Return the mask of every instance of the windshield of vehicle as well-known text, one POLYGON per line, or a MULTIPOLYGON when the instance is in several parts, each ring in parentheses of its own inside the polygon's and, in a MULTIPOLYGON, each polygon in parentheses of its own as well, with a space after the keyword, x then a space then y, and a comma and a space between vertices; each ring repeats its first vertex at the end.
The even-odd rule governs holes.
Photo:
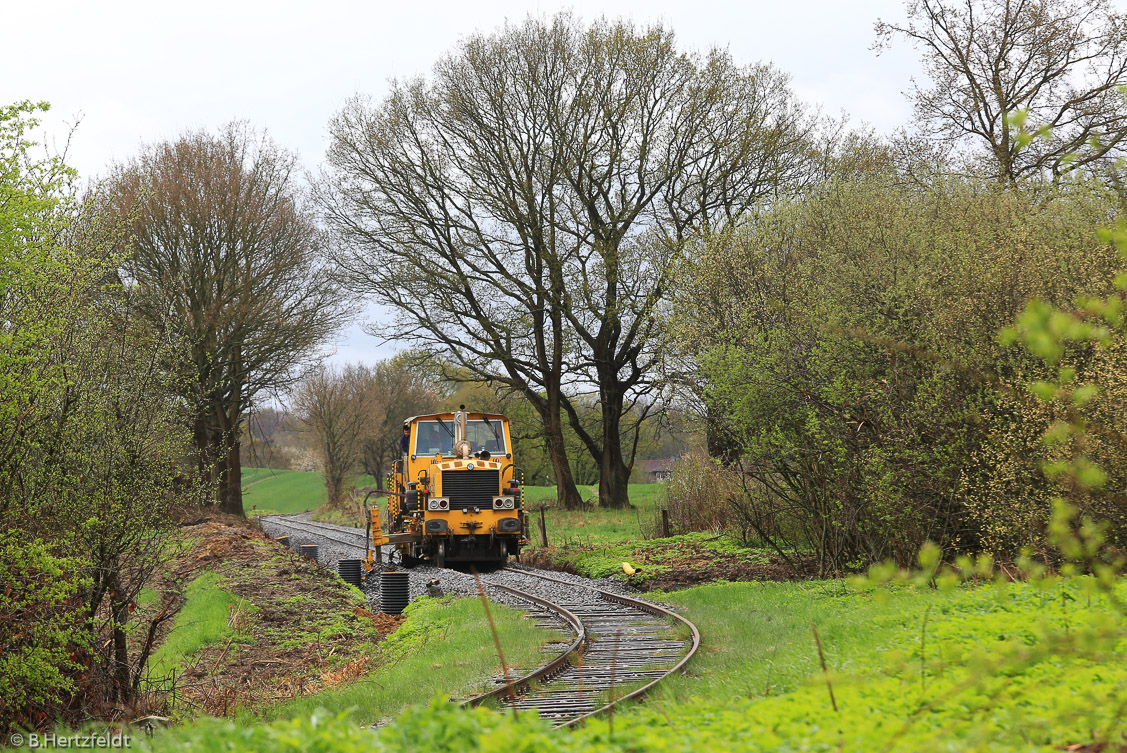
POLYGON ((468 420, 466 429, 467 439, 475 452, 485 449, 492 454, 501 454, 505 453, 504 437, 501 420, 468 420))
MULTIPOLYGON (((453 446, 454 422, 450 420, 424 420, 416 423, 415 455, 452 454, 453 446)), ((484 448, 492 454, 502 454, 506 453, 502 423, 498 420, 468 420, 466 429, 468 441, 475 452, 484 448)))

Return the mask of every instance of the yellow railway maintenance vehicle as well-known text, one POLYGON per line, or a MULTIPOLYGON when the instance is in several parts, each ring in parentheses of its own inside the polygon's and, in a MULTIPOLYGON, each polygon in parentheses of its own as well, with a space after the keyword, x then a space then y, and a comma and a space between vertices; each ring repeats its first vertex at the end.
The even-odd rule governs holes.
MULTIPOLYGON (((504 415, 468 412, 463 405, 458 412, 416 416, 406 420, 407 450, 395 463, 388 480, 387 525, 383 531, 378 507, 370 510, 369 527, 372 547, 390 546, 399 553, 401 563, 408 568, 426 559, 441 568, 450 563, 500 564, 527 544, 527 518, 522 505, 522 472, 514 466, 509 420, 504 415)), ((370 553, 367 564, 371 568, 373 559, 370 553)))

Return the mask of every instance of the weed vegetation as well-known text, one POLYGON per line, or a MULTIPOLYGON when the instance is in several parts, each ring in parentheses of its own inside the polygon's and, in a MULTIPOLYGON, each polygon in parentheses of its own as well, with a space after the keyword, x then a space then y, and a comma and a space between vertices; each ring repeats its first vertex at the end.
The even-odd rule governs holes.
MULTIPOLYGON (((321 696, 276 710, 281 721, 256 727, 233 721, 206 720, 153 740, 150 750, 300 750, 461 751, 465 750, 614 751, 1054 750, 1121 739, 1127 732, 1127 648, 1111 598, 1127 596, 1124 583, 1106 593, 1093 577, 1033 577, 1029 582, 955 586, 881 582, 725 583, 697 587, 663 597, 692 616, 706 640, 687 675, 668 679, 643 703, 591 722, 577 733, 555 731, 531 716, 460 710, 438 697, 428 705, 419 703, 433 686, 423 650, 394 671, 405 673, 392 683, 386 674, 372 679, 416 690, 402 701, 414 703, 393 725, 375 733, 356 727, 368 718, 367 701, 355 696, 313 711, 321 696), (828 671, 823 673, 812 625, 818 630, 828 671)), ((429 602, 415 608, 415 625, 396 641, 401 648, 414 644, 433 624, 417 616, 449 614, 429 602)))
MULTIPOLYGON (((378 669, 355 682, 279 704, 240 712, 238 722, 249 724, 258 719, 286 719, 310 715, 319 708, 335 714, 351 710, 354 723, 370 724, 393 717, 410 705, 440 694, 468 695, 492 688, 493 676, 500 674, 500 666, 482 604, 479 599, 446 597, 438 599, 424 597, 413 602, 405 612, 407 621, 378 646, 378 669)), ((562 639, 564 635, 548 629, 536 627, 519 612, 497 604, 491 604, 490 609, 511 670, 536 667, 545 661, 541 649, 545 643, 562 639)))
POLYGON ((176 618, 171 631, 154 654, 149 666, 151 675, 155 677, 165 676, 175 670, 182 670, 192 655, 201 649, 230 637, 238 638, 236 630, 231 624, 231 612, 236 609, 253 610, 254 606, 218 587, 220 576, 213 571, 206 571, 190 582, 185 590, 185 603, 176 618))
POLYGON ((685 567, 685 557, 700 557, 722 560, 730 564, 765 565, 770 563, 769 553, 765 550, 744 546, 728 536, 705 533, 690 533, 673 537, 642 542, 625 541, 592 548, 564 548, 553 558, 555 563, 590 578, 624 577, 623 563, 628 562, 637 573, 627 579, 634 585, 641 586, 652 580, 671 575, 685 567))

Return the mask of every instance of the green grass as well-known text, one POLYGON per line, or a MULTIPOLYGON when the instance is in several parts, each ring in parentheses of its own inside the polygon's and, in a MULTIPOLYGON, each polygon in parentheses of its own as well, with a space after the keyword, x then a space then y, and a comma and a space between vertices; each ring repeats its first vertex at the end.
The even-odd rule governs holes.
POLYGON ((155 606, 159 601, 159 595, 155 589, 150 586, 146 586, 141 590, 136 599, 136 602, 139 607, 146 607, 155 606))
POLYGON ((284 472, 276 469, 264 468, 244 467, 242 470, 242 484, 244 488, 251 484, 272 476, 276 474, 284 472))
MULTIPOLYGON (((546 525, 550 546, 595 546, 626 541, 634 541, 654 535, 659 514, 661 492, 665 487, 660 484, 629 484, 629 496, 633 507, 621 510, 605 509, 594 506, 584 510, 570 511, 555 507, 556 486, 530 486, 523 488, 532 526, 532 543, 537 546, 540 541, 539 514, 534 508, 547 504, 546 525)), ((578 488, 584 500, 591 504, 598 503, 598 486, 583 486, 578 488)))
POLYGON ((229 623, 231 609, 236 606, 246 609, 254 609, 250 605, 216 586, 220 578, 217 573, 205 571, 189 583, 185 591, 185 603, 176 617, 172 629, 151 658, 149 666, 151 674, 155 677, 166 676, 172 669, 181 669, 195 652, 221 640, 234 636, 236 632, 229 623))
MULTIPOLYGON (((705 648, 689 675, 666 680, 651 699, 651 705, 672 709, 668 724, 693 724, 697 713, 725 720, 712 732, 697 724, 691 735, 701 744, 731 734, 750 742, 739 747, 758 751, 802 741, 801 750, 878 749, 891 742, 895 750, 1046 750, 1127 733, 1127 648, 1121 620, 1105 596, 1095 593, 1091 580, 1076 578, 1034 585, 1024 583, 944 592, 906 587, 856 591, 839 582, 713 584, 668 595, 666 599, 685 608, 706 637, 705 648), (834 712, 810 624, 818 626, 839 712, 834 712), (1104 640, 1096 635, 1107 628, 1118 630, 1118 639, 1104 640)), ((639 730, 658 720, 653 708, 637 709, 628 724, 639 730)))
MULTIPOLYGON (((320 472, 246 468, 243 477, 243 503, 248 515, 283 514, 315 511, 327 501, 323 477, 320 472)), ((371 476, 360 476, 355 483, 357 488, 374 485, 375 481, 371 476)))
POLYGON ((635 540, 616 542, 608 542, 590 549, 564 546, 561 550, 552 550, 551 567, 558 569, 570 569, 589 578, 624 577, 623 563, 628 561, 636 570, 636 575, 630 577, 630 583, 640 585, 643 581, 675 573, 676 569, 692 566, 686 564, 686 557, 704 555, 733 564, 762 565, 771 562, 766 550, 743 546, 732 538, 708 533, 690 533, 671 537, 646 541, 635 540))
MULTIPOLYGON (((253 718, 274 719, 308 715, 320 707, 336 713, 355 708, 354 720, 367 724, 397 715, 409 704, 429 699, 437 694, 467 695, 487 689, 490 676, 501 673, 492 635, 479 598, 418 599, 406 611, 407 621, 379 645, 376 670, 358 681, 288 702, 254 710, 242 710, 239 717, 248 722, 253 718)), ((510 669, 533 668, 546 660, 540 650, 544 643, 564 638, 561 633, 537 626, 517 611, 491 602, 490 609, 510 669)))
MULTIPOLYGON (((702 649, 686 675, 670 677, 646 700, 608 718, 595 719, 576 732, 553 731, 532 716, 460 711, 445 703, 417 704, 374 737, 344 718, 323 714, 312 721, 309 713, 265 727, 208 722, 179 735, 185 751, 219 749, 431 751, 506 750, 582 753, 609 751, 991 751, 1056 751, 1077 743, 1111 751, 1127 732, 1127 638, 1123 615, 1084 577, 944 590, 899 586, 858 588, 839 582, 709 584, 668 595, 664 599, 683 608, 705 634, 702 649), (825 651, 828 678, 822 671, 811 623, 817 626, 825 651)), ((430 685, 416 671, 403 678, 423 698, 430 685)))
POLYGON ((829 665, 839 670, 869 659, 856 659, 881 642, 892 626, 917 624, 929 605, 944 605, 958 599, 959 594, 942 594, 932 591, 889 590, 881 600, 859 595, 842 581, 713 583, 667 594, 646 594, 682 608, 682 613, 694 622, 706 639, 689 675, 670 678, 659 686, 655 696, 678 704, 696 696, 712 700, 765 697, 793 690, 821 669, 810 623, 817 625, 829 665))

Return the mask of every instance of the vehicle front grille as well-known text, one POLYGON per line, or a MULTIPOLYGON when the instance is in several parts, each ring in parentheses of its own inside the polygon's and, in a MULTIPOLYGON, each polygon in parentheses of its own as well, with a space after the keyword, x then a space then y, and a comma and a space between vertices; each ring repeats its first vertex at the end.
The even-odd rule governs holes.
POLYGON ((450 509, 465 509, 475 507, 483 509, 492 509, 492 500, 500 492, 500 472, 496 470, 470 471, 465 470, 443 471, 442 476, 442 496, 450 499, 450 509))

